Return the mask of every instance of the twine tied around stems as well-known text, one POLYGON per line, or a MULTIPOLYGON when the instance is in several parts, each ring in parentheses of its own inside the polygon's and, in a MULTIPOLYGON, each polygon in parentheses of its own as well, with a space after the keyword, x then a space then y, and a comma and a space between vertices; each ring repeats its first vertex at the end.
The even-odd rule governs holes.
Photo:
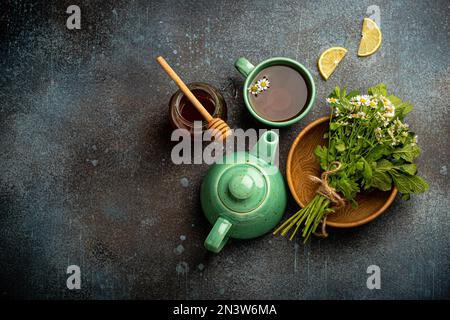
MULTIPOLYGON (((310 175, 309 178, 314 182, 320 183, 320 185, 316 191, 316 193, 323 196, 329 200, 334 204, 334 211, 345 206, 345 201, 338 193, 335 189, 328 184, 328 176, 340 170, 342 166, 341 162, 335 161, 330 164, 330 168, 333 165, 337 166, 333 169, 325 171, 322 173, 320 178, 310 175)), ((322 226, 321 227, 321 233, 314 232, 314 235, 321 237, 328 237, 328 234, 326 230, 326 221, 327 217, 326 214, 321 222, 322 226)))

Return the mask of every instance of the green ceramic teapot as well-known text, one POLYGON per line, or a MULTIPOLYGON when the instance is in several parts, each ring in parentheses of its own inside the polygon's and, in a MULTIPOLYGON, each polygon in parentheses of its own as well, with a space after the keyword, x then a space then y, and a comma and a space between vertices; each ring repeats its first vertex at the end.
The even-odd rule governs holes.
POLYGON ((207 249, 216 253, 220 251, 226 243, 229 237, 241 239, 247 239, 257 237, 266 233, 276 226, 282 217, 286 206, 287 198, 284 181, 279 169, 273 164, 278 144, 278 135, 272 131, 266 131, 250 152, 237 152, 225 155, 223 159, 211 167, 203 181, 201 188, 201 200, 202 208, 207 218, 213 227, 204 243, 207 249))

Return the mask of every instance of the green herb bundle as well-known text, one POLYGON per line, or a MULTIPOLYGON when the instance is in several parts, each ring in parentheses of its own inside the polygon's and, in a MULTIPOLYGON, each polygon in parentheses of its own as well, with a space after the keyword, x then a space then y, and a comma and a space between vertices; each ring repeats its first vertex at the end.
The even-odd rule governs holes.
MULTIPOLYGON (((417 168, 413 161, 420 155, 421 151, 417 144, 417 137, 403 121, 405 116, 413 109, 412 105, 392 95, 388 95, 384 83, 368 89, 368 95, 361 95, 357 90, 347 94, 345 89, 336 88, 326 100, 331 108, 329 131, 325 136, 329 141, 328 146, 317 146, 315 152, 321 167, 327 173, 322 182, 338 198, 342 197, 354 207, 358 205, 355 198, 358 193, 365 190, 377 189, 388 192, 395 184, 403 199, 409 199, 411 193, 418 193, 425 192, 428 188, 428 184, 417 175, 417 168)), ((284 236, 294 227, 290 239, 292 239, 300 227, 305 243, 327 215, 334 212, 336 199, 323 192, 318 192, 310 203, 287 220, 273 234, 280 232, 284 236)))

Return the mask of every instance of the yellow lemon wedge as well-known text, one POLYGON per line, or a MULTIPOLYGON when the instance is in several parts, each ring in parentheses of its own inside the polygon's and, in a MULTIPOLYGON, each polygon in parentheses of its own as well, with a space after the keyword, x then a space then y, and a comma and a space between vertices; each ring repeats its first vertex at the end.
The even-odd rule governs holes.
POLYGON ((335 70, 337 66, 347 53, 347 49, 340 47, 332 47, 323 52, 319 58, 318 63, 319 72, 326 81, 335 70))
POLYGON ((361 35, 362 35, 358 51, 358 56, 368 56, 376 52, 379 48, 381 44, 382 40, 382 34, 380 29, 377 24, 373 20, 368 18, 364 18, 363 22, 362 31, 361 35))

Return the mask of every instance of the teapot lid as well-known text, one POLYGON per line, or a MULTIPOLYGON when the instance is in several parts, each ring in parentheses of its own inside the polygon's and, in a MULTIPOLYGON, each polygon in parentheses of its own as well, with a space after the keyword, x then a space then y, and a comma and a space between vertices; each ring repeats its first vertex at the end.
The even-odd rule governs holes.
POLYGON ((232 166, 223 173, 218 183, 218 195, 223 204, 231 211, 241 213, 247 213, 257 208, 264 200, 267 194, 267 181, 262 171, 258 167, 248 163, 232 166))

